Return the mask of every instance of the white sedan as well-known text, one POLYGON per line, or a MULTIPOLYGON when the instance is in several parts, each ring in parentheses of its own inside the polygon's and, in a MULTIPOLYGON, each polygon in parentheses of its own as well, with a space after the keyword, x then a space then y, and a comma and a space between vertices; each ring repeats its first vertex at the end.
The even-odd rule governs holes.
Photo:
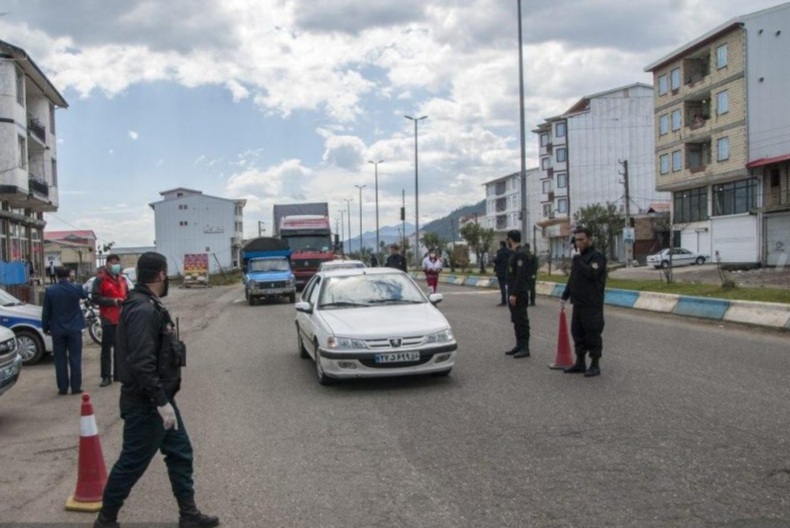
POLYGON ((702 265, 710 258, 706 255, 698 254, 682 248, 673 248, 671 251, 671 260, 670 257, 670 249, 664 249, 655 254, 648 256, 646 260, 647 264, 655 267, 656 269, 661 268, 675 267, 687 265, 702 265))
POLYGON ((303 292, 301 301, 295 304, 298 351, 301 358, 313 358, 318 382, 325 385, 341 379, 400 376, 421 374, 448 375, 455 363, 457 346, 450 325, 435 305, 443 299, 441 294, 426 295, 406 273, 390 268, 365 268, 319 272, 309 281, 303 292))
POLYGON ((319 271, 327 271, 341 269, 346 269, 365 268, 367 267, 365 263, 359 260, 346 260, 336 259, 338 260, 327 261, 320 264, 319 271))

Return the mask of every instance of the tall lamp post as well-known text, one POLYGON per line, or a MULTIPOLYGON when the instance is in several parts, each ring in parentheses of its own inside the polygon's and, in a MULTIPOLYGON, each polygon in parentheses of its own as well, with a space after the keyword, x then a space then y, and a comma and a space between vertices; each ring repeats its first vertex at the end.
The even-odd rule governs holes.
POLYGON ((341 237, 340 241, 341 247, 341 255, 345 256, 344 229, 344 219, 345 211, 343 210, 339 210, 337 211, 341 214, 340 225, 341 237))
POLYGON ((348 230, 349 238, 348 236, 349 246, 349 254, 351 249, 351 244, 350 244, 352 236, 351 231, 351 223, 350 208, 350 204, 353 200, 353 198, 347 198, 349 199, 344 199, 347 205, 347 216, 346 216, 348 224, 348 230))
POLYGON ((360 259, 362 259, 363 236, 362 231, 362 189, 366 187, 366 185, 355 185, 359 191, 359 237, 360 243, 359 247, 360 255, 360 259))
POLYGON ((373 164, 375 169, 375 197, 376 219, 376 246, 374 252, 377 255, 380 249, 379 226, 379 215, 378 192, 378 164, 382 163, 385 160, 372 161, 368 160, 368 163, 373 164))
MULTIPOLYGON (((522 240, 528 240, 527 235, 528 223, 527 194, 526 174, 525 117, 524 88, 523 57, 522 32, 522 19, 521 0, 517 0, 518 8, 518 28, 519 62, 519 92, 520 114, 520 151, 521 163, 520 186, 521 201, 520 208, 522 240)), ((537 252, 537 248, 532 248, 532 251, 537 252)))
POLYGON ((427 115, 417 118, 406 115, 404 117, 414 122, 414 148, 415 170, 415 243, 414 254, 416 267, 420 268, 419 239, 419 211, 418 178, 418 122, 428 117, 427 115))

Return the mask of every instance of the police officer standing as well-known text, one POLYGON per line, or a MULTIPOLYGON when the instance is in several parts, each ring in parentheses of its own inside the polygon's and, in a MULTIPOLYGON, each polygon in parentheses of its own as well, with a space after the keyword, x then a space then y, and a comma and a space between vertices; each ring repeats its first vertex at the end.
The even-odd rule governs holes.
POLYGON ((516 347, 505 353, 516 358, 530 357, 529 343, 530 335, 530 326, 527 312, 528 300, 528 279, 533 273, 533 260, 524 247, 520 246, 521 234, 519 230, 510 230, 507 234, 507 242, 512 252, 508 261, 506 278, 508 297, 508 304, 515 333, 516 341, 516 347))
POLYGON ((562 295, 561 305, 562 309, 569 298, 574 307, 571 322, 571 332, 574 342, 576 361, 574 365, 563 370, 567 373, 583 373, 587 378, 600 375, 599 361, 602 354, 602 340, 601 336, 604 326, 604 318, 603 314, 605 285, 607 276, 607 261, 603 254, 593 247, 590 229, 580 228, 574 231, 575 246, 572 256, 572 267, 566 287, 562 295), (592 362, 588 370, 586 366, 585 355, 588 351, 592 362))
POLYGON ((500 247, 493 258, 494 268, 500 290, 501 300, 497 306, 507 306, 507 294, 506 279, 508 263, 511 252, 507 245, 506 241, 500 241, 500 247))
POLYGON ((537 255, 530 250, 530 244, 525 242, 524 246, 532 261, 531 267, 532 271, 528 278, 529 302, 529 306, 535 306, 536 294, 536 282, 538 266, 538 260, 537 255))
POLYGON ((157 451, 163 452, 173 492, 179 505, 179 528, 208 528, 220 525, 217 517, 204 515, 197 509, 194 498, 193 469, 193 449, 175 400, 181 381, 181 367, 186 364, 186 350, 175 334, 171 317, 161 300, 168 293, 167 262, 164 256, 155 252, 146 252, 137 260, 137 284, 123 304, 118 327, 117 344, 118 372, 121 383, 120 410, 124 423, 122 451, 110 474, 104 491, 102 507, 93 528, 118 528, 117 515, 132 488, 145 471, 157 451))
POLYGON ((407 263, 405 257, 399 253, 400 247, 396 244, 391 244, 390 249, 391 253, 386 260, 385 267, 395 268, 407 272, 407 263))

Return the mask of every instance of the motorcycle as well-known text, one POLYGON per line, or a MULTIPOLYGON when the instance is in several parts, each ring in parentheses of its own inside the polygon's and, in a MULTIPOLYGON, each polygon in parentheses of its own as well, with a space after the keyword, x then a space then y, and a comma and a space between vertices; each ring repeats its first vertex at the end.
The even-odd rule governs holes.
POLYGON ((97 344, 101 344, 102 334, 102 325, 98 314, 94 306, 88 298, 81 301, 83 314, 88 332, 92 340, 97 344))

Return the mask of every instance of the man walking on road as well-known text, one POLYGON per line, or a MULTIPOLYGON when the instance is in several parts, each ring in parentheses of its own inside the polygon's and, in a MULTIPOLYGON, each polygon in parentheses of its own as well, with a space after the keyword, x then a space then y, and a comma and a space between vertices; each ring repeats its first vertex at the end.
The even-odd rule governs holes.
POLYGON ((437 256, 435 250, 430 250, 428 255, 424 259, 422 263, 422 269, 426 276, 426 282, 432 293, 436 293, 438 289, 438 277, 442 270, 442 261, 437 256))
POLYGON ((99 386, 103 387, 112 384, 113 378, 117 379, 117 362, 114 357, 116 332, 121 305, 127 294, 126 282, 121 273, 120 256, 110 253, 106 258, 106 265, 99 272, 92 286, 91 301, 99 306, 102 331, 100 366, 102 380, 99 386))
POLYGON ((146 252, 138 258, 137 269, 138 282, 124 303, 118 326, 118 371, 121 383, 120 410, 124 423, 122 451, 109 476, 104 492, 101 510, 93 528, 118 528, 117 515, 132 488, 145 471, 157 451, 163 452, 172 489, 179 506, 179 528, 211 528, 219 525, 219 518, 202 514, 197 508, 194 499, 193 464, 193 449, 175 400, 181 384, 181 367, 186 365, 186 348, 175 335, 172 318, 160 300, 168 293, 167 262, 165 256, 154 252, 146 252))
POLYGON ((70 270, 63 267, 57 267, 56 272, 58 283, 47 288, 44 296, 42 314, 42 329, 45 334, 51 334, 52 339, 58 394, 63 395, 67 394, 70 387, 72 394, 79 394, 83 392, 81 388, 82 378, 82 331, 85 327, 84 317, 80 304, 81 299, 87 298, 86 292, 80 287, 75 285, 69 281, 70 270))
POLYGON ((407 272, 407 266, 406 259, 399 253, 400 247, 396 244, 392 244, 390 247, 391 254, 388 257, 385 263, 385 267, 395 268, 407 272))
POLYGON ((507 245, 506 241, 500 241, 500 247, 497 251, 493 259, 495 273, 497 278, 501 296, 501 300, 498 306, 507 306, 507 294, 506 279, 508 262, 511 252, 507 245))
POLYGON ((604 317, 603 313, 605 285, 607 276, 607 261, 603 254, 594 248, 590 230, 586 228, 580 228, 574 231, 575 248, 572 253, 572 265, 570 275, 561 299, 561 309, 569 298, 574 307, 571 322, 571 334, 573 338, 576 360, 574 366, 564 369, 564 373, 584 373, 585 377, 592 377, 600 375, 600 367, 599 363, 602 353, 602 333, 604 326, 604 317), (586 366, 585 355, 588 351, 592 362, 588 370, 586 366))
POLYGON ((507 284, 508 302, 516 339, 516 346, 505 353, 516 358, 530 357, 529 343, 530 337, 530 328, 527 310, 528 300, 528 277, 533 274, 533 260, 521 244, 521 233, 517 230, 512 230, 507 233, 507 242, 512 252, 508 261, 506 280, 507 284))

